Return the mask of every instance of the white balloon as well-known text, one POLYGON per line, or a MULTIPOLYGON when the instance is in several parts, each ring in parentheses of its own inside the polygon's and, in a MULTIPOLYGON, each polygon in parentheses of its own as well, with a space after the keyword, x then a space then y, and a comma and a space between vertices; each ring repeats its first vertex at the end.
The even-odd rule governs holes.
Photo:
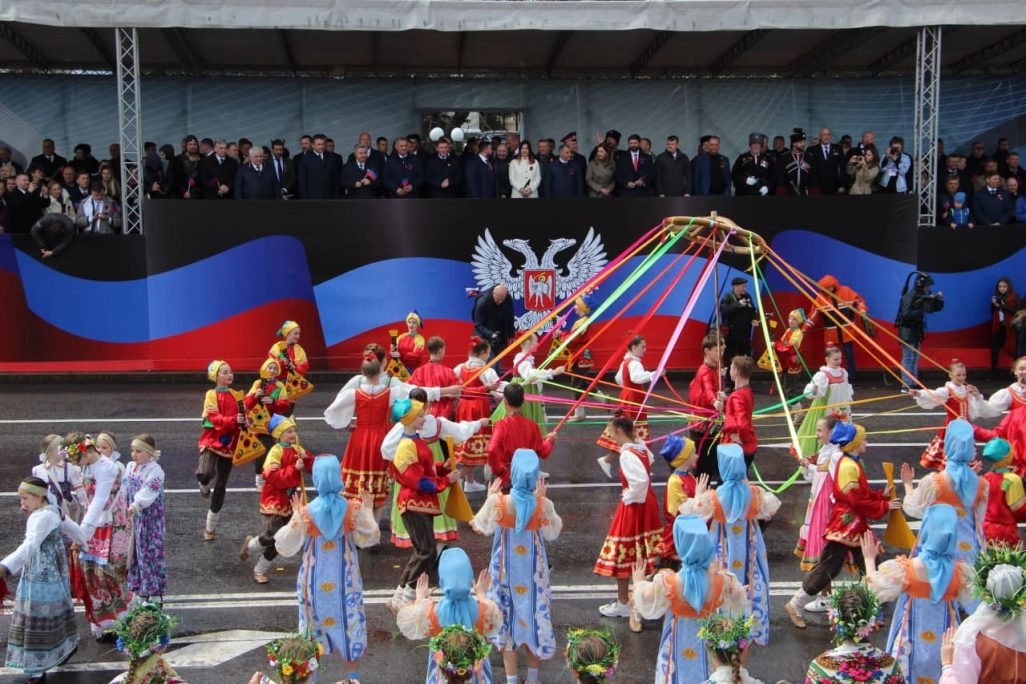
POLYGON ((444 136, 444 130, 440 127, 435 127, 430 130, 429 135, 430 140, 437 141, 444 136))
POLYGON ((452 140, 456 142, 460 142, 464 140, 464 132, 462 128, 454 128, 451 133, 452 140))

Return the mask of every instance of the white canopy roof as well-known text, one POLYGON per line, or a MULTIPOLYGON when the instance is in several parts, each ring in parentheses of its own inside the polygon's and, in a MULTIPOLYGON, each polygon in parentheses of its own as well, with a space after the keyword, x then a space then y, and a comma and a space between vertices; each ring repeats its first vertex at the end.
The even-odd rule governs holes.
POLYGON ((929 25, 998 25, 1023 23, 1022 2, 1013 0, 727 0, 245 0, 0 0, 0 20, 66 27, 176 27, 198 29, 242 29, 249 28, 364 31, 427 30, 453 32, 521 30, 529 29, 551 31, 643 29, 692 32, 770 29, 846 29, 866 27, 905 27, 929 25))

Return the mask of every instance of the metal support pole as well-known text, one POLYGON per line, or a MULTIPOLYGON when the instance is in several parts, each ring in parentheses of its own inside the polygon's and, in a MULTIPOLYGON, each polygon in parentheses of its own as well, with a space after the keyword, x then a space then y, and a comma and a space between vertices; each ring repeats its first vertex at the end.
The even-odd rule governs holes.
POLYGON ((121 151, 121 175, 123 230, 126 234, 143 232, 143 205, 142 152, 140 110, 138 38, 135 28, 115 28, 117 57, 116 64, 119 136, 121 151))
POLYGON ((914 158, 916 162, 914 185, 919 201, 919 225, 934 225, 936 221, 937 177, 937 148, 941 62, 941 26, 920 27, 917 40, 915 99, 915 131, 914 158))

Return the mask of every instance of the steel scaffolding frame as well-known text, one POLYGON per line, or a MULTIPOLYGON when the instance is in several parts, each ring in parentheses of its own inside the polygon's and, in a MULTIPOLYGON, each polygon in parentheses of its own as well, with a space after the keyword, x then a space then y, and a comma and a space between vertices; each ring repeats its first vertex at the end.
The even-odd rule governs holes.
POLYGON ((138 34, 136 28, 115 28, 115 42, 117 54, 116 70, 118 101, 119 140, 121 152, 121 174, 123 233, 143 233, 143 210, 142 153, 140 107, 138 34))
POLYGON ((940 26, 920 27, 917 39, 915 95, 914 151, 915 167, 914 187, 919 200, 919 225, 934 225, 936 221, 937 181, 937 149, 941 63, 941 38, 942 30, 940 26))

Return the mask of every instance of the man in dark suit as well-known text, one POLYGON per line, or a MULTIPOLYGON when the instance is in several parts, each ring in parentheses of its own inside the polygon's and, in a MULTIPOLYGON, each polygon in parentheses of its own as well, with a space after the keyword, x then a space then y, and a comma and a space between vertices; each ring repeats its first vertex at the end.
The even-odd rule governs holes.
POLYGON ((688 156, 679 149, 679 138, 675 134, 667 137, 665 150, 656 157, 655 168, 655 190, 657 195, 661 197, 677 197, 689 195, 691 187, 690 170, 690 162, 688 156))
POLYGON ((572 131, 565 136, 561 141, 562 143, 570 148, 572 152, 571 161, 579 167, 582 178, 586 173, 588 160, 578 152, 578 141, 576 132, 572 131))
MULTIPOLYGON (((355 151, 356 147, 363 146, 369 150, 366 162, 376 169, 379 175, 384 166, 386 155, 373 147, 371 134, 365 131, 359 134, 357 142, 353 152, 348 155, 347 162, 355 161, 355 151)), ((385 144, 387 149, 387 138, 385 144)))
POLYGON ((832 134, 830 128, 822 128, 819 137, 820 143, 812 146, 806 151, 813 168, 818 190, 822 194, 842 194, 846 192, 848 179, 847 180, 846 160, 839 147, 831 144, 832 134))
POLYGON ((730 170, 731 166, 729 160, 719 153, 720 139, 716 136, 703 136, 702 141, 703 152, 692 161, 693 195, 730 195, 731 185, 730 170))
POLYGON ((385 189, 385 196, 389 198, 419 198, 422 181, 419 165, 409 154, 408 143, 406 137, 395 139, 395 153, 387 159, 383 174, 383 182, 385 189))
POLYGON ((654 182, 654 165, 652 159, 640 149, 641 137, 637 134, 631 134, 628 138, 628 150, 616 158, 615 163, 614 178, 617 192, 620 196, 631 197, 644 197, 651 196, 652 192, 651 186, 654 182))
POLYGON ((542 182, 543 196, 549 198, 584 197, 584 174, 573 160, 573 149, 565 143, 560 147, 558 159, 549 164, 542 182))
POLYGON ((988 225, 1000 225, 1010 223, 1013 215, 1013 207, 1007 191, 1002 187, 1002 179, 998 171, 992 171, 985 179, 985 186, 976 192, 973 197, 972 208, 972 216, 977 226, 988 225))
POLYGON ((249 153, 249 162, 239 167, 234 184, 234 194, 236 199, 281 199, 280 187, 273 171, 264 161, 264 150, 259 147, 252 147, 249 153))
POLYGON ((441 138, 436 145, 436 153, 425 160, 425 185, 431 198, 452 198, 459 197, 462 181, 461 163, 449 153, 450 143, 447 138, 441 138))
POLYGON ((317 133, 312 139, 312 148, 302 156, 301 160, 298 164, 298 194, 301 199, 333 199, 337 197, 339 182, 336 166, 333 157, 326 149, 326 136, 317 133))
POLYGON ((482 138, 478 146, 478 153, 476 157, 468 161, 466 172, 466 197, 471 198, 487 198, 494 199, 497 195, 496 168, 491 156, 492 150, 492 142, 486 138, 482 138))
POLYGON ((357 145, 352 154, 353 158, 344 165, 341 176, 341 184, 344 197, 351 199, 376 199, 380 193, 381 180, 379 170, 369 163, 369 147, 362 145, 357 145))
POLYGON ((36 156, 31 159, 29 166, 36 166, 43 170, 45 178, 50 179, 54 178, 61 169, 67 164, 67 160, 61 156, 55 153, 55 142, 48 138, 43 140, 42 145, 42 154, 36 156))
POLYGON ((278 138, 271 142, 271 156, 267 163, 274 175, 279 188, 279 194, 284 197, 295 193, 296 178, 294 165, 293 161, 285 156, 284 142, 278 138))
POLYGON ((10 215, 9 224, 11 233, 29 233, 32 226, 38 220, 49 203, 49 199, 41 196, 39 186, 30 180, 29 174, 19 173, 15 178, 16 185, 15 189, 4 196, 10 215))
POLYGON ((199 178, 203 191, 203 199, 233 199, 232 188, 238 168, 238 161, 226 156, 227 148, 225 141, 219 139, 214 142, 214 150, 211 155, 200 160, 199 167, 199 178))

